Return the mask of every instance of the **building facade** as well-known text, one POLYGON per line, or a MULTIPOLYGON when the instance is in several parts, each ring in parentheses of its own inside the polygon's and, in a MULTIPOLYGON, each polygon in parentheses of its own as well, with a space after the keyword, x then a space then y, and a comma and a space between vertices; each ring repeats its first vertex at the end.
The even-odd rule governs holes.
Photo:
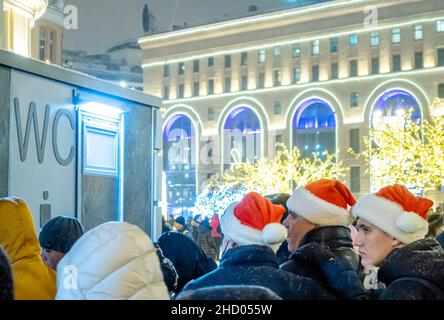
POLYGON ((28 57, 38 59, 53 64, 61 64, 63 40, 63 24, 64 16, 63 12, 64 4, 64 0, 1 0, 0 15, 0 48, 9 51, 28 57))
POLYGON ((67 50, 63 51, 63 60, 72 62, 70 68, 116 84, 136 90, 143 91, 143 71, 141 67, 142 60, 141 56, 142 52, 136 40, 129 40, 117 44, 108 50, 103 54, 94 54, 90 55, 83 51, 79 51, 67 50))
POLYGON ((414 117, 427 117, 436 112, 442 112, 444 92, 444 1, 438 0, 340 0, 149 36, 138 39, 143 51, 144 91, 164 98, 164 178, 169 207, 181 208, 179 199, 195 194, 197 186, 211 175, 224 169, 234 157, 227 150, 237 148, 242 161, 272 156, 277 141, 292 147, 296 146, 308 157, 314 152, 321 156, 324 151, 335 153, 347 170, 345 181, 357 196, 373 190, 364 160, 358 160, 347 151, 350 147, 357 153, 365 148, 363 137, 369 135, 369 128, 382 120, 388 120, 413 107, 414 117), (184 137, 188 138, 187 146, 196 149, 189 156, 191 162, 171 163, 172 153, 167 151, 184 137), (228 129, 240 129, 242 141, 233 141, 224 131, 228 129), (209 152, 210 160, 201 154, 209 139, 218 147, 209 152), (177 128, 182 129, 182 136, 170 133, 177 128), (248 139, 250 152, 246 152, 248 139))

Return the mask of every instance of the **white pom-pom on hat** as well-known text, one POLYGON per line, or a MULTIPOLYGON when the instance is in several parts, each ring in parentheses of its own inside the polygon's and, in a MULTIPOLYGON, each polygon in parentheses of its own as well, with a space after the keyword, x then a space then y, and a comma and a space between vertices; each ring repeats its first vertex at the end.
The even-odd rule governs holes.
POLYGON ((278 223, 271 223, 266 225, 263 229, 261 233, 264 243, 265 244, 270 245, 281 244, 287 237, 287 229, 282 224, 278 223))

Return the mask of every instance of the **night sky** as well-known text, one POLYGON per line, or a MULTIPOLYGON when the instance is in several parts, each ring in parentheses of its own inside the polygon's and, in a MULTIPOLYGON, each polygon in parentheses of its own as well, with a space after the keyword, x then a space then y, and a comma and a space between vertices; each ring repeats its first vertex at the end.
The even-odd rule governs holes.
POLYGON ((65 0, 65 5, 73 4, 79 9, 79 30, 66 30, 64 37, 64 48, 71 50, 85 50, 89 53, 103 53, 118 42, 130 39, 136 39, 144 34, 142 26, 142 13, 144 5, 148 4, 151 11, 156 18, 159 31, 166 31, 171 30, 173 25, 183 25, 186 21, 188 26, 208 23, 217 20, 239 17, 243 14, 247 15, 249 5, 254 4, 258 6, 258 11, 269 11, 283 8, 295 2, 308 0, 65 0))

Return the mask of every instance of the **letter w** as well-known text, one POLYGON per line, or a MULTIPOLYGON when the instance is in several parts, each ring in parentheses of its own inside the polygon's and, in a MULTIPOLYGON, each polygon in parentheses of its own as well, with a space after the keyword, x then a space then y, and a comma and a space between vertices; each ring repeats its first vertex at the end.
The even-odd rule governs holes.
POLYGON ((18 141, 20 154, 20 158, 22 162, 26 161, 27 154, 31 127, 31 120, 34 125, 34 131, 37 151, 38 161, 39 163, 43 163, 48 129, 50 110, 50 106, 46 105, 45 111, 45 115, 43 127, 43 133, 41 138, 40 134, 37 116, 36 105, 33 101, 30 103, 28 112, 27 121, 25 132, 25 136, 23 139, 22 125, 20 111, 20 106, 18 98, 14 98, 14 105, 16 121, 18 141))

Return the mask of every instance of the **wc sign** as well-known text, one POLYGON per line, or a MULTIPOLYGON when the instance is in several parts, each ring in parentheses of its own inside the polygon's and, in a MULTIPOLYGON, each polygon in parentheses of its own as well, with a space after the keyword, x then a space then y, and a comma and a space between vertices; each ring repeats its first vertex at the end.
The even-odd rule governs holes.
POLYGON ((77 126, 74 106, 72 102, 72 93, 73 87, 63 83, 12 70, 11 77, 9 148, 10 172, 9 194, 23 198, 31 209, 37 231, 52 217, 60 215, 75 216, 76 192, 76 168, 77 164, 76 131, 77 126))

